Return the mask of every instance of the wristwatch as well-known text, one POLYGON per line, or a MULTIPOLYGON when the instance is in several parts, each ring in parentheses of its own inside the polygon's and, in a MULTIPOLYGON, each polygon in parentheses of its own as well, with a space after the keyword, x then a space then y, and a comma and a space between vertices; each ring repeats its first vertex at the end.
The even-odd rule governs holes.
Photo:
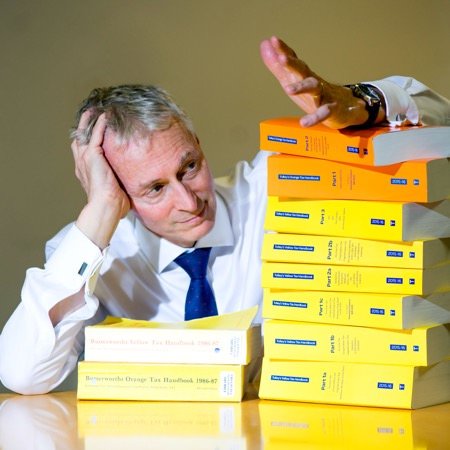
POLYGON ((380 107, 382 104, 382 99, 381 95, 378 90, 371 86, 366 84, 358 83, 356 84, 344 85, 352 90, 353 96, 362 99, 365 103, 365 107, 367 111, 369 116, 366 122, 357 126, 363 128, 368 128, 374 125, 379 113, 380 107))

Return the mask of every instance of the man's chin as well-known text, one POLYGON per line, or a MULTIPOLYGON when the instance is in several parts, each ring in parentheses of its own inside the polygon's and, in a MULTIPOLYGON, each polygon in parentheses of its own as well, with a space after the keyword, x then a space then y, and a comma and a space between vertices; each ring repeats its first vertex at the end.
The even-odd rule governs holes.
POLYGON ((214 225, 214 220, 205 220, 197 226, 191 228, 187 230, 180 231, 177 236, 174 236, 174 240, 181 242, 178 245, 185 247, 191 247, 199 240, 208 234, 212 229, 214 225))

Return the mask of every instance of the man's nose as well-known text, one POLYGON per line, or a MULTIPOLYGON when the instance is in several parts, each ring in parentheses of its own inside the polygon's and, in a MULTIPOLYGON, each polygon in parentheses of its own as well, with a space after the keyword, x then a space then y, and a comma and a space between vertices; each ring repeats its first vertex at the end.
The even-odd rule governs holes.
POLYGON ((176 188, 174 192, 175 198, 175 202, 178 208, 178 209, 186 211, 193 212, 197 210, 199 206, 199 198, 191 188, 189 183, 180 181, 176 184, 176 188))

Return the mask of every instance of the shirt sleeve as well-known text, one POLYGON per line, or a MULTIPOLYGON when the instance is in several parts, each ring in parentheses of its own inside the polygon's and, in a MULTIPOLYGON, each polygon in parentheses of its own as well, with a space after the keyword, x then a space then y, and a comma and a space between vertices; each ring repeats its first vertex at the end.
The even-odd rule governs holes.
POLYGON ((382 92, 386 103, 386 119, 390 124, 395 126, 411 124, 415 125, 419 124, 428 125, 450 125, 450 101, 432 90, 422 83, 410 77, 397 76, 393 76, 381 80, 365 82, 367 84, 374 86, 382 92))
POLYGON ((6 324, 0 337, 0 377, 4 385, 11 390, 24 394, 35 394, 48 392, 60 384, 75 367, 84 345, 83 327, 86 321, 92 318, 97 313, 99 302, 93 293, 99 270, 105 255, 73 224, 47 244, 47 251, 50 255, 43 269, 35 268, 28 269, 22 291, 22 300, 6 324), (60 301, 75 296, 84 296, 84 306, 66 316, 60 323, 53 327, 49 317, 49 310, 60 301))

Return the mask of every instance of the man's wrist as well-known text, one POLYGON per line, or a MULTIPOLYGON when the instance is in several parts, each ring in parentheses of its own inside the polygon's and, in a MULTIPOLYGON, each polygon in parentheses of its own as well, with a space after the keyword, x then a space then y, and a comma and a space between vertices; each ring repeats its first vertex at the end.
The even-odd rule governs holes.
POLYGON ((360 113, 353 126, 363 128, 369 128, 383 121, 385 112, 383 95, 375 87, 360 83, 348 85, 343 86, 350 90, 358 105, 358 110, 360 113))

